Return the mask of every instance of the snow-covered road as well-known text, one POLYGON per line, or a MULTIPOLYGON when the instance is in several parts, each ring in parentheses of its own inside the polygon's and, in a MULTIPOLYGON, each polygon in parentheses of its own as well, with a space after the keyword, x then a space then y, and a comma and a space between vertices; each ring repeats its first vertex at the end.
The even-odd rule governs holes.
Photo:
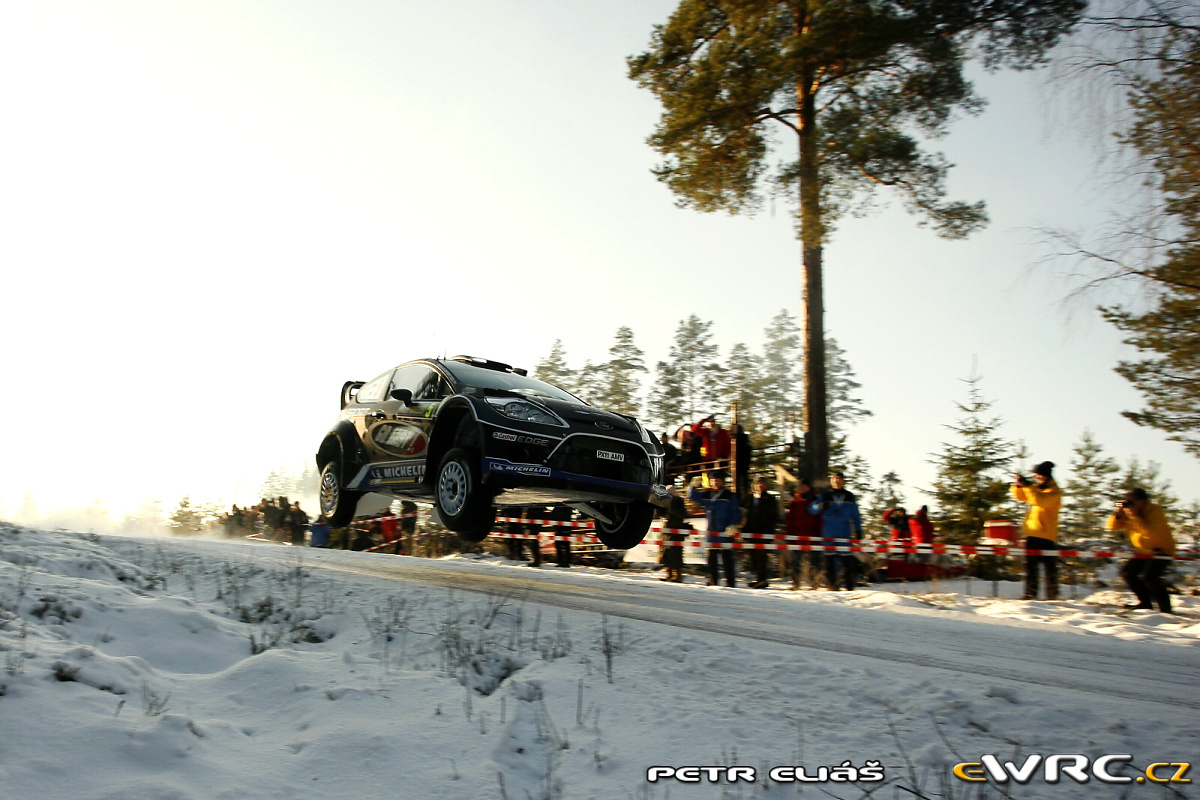
POLYGON ((669 584, 600 570, 518 569, 493 560, 441 560, 309 551, 310 563, 338 570, 483 593, 509 593, 532 602, 691 629, 909 665, 935 671, 951 671, 988 679, 1200 709, 1200 648, 1082 634, 1040 622, 955 612, 953 602, 944 606, 870 589, 855 593, 860 603, 819 602, 830 595, 669 584))

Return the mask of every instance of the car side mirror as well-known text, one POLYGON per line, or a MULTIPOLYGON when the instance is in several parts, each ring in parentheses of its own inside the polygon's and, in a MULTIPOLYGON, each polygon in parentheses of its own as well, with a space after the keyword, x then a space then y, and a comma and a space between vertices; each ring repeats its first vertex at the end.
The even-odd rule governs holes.
POLYGON ((413 395, 411 390, 404 388, 392 390, 389 396, 393 399, 401 402, 406 406, 411 406, 413 395))

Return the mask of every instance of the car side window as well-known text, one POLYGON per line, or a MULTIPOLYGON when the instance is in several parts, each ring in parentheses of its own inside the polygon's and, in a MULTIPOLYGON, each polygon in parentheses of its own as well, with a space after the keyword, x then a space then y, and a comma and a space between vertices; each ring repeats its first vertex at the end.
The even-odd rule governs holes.
POLYGON ((376 403, 382 400, 389 383, 392 373, 391 369, 362 386, 358 391, 355 402, 360 404, 371 403, 376 403))
POLYGON ((394 373, 391 383, 389 393, 401 389, 408 389, 415 399, 422 381, 430 369, 417 365, 399 368, 394 373))
POLYGON ((444 397, 448 394, 448 387, 445 380, 434 370, 427 370, 427 374, 423 378, 418 388, 414 393, 414 399, 421 401, 431 401, 440 399, 444 397))

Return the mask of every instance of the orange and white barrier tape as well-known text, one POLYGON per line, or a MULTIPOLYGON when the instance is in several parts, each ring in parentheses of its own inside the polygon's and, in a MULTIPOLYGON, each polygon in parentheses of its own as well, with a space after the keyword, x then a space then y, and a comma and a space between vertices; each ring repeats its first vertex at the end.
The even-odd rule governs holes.
MULTIPOLYGON (((1088 550, 1062 549, 1044 550, 1004 545, 907 544, 885 540, 844 539, 832 537, 798 537, 785 534, 738 534, 739 541, 708 543, 706 531, 689 528, 664 528, 657 522, 651 527, 661 535, 681 535, 698 537, 692 541, 676 541, 665 539, 644 539, 642 544, 663 547, 679 547, 816 552, 892 554, 973 555, 989 555, 1013 557, 1038 556, 1070 558, 1121 559, 1128 558, 1191 561, 1198 559, 1193 551, 1180 551, 1174 556, 1143 555, 1121 550, 1088 550)), ((490 532, 488 538, 515 539, 551 538, 581 543, 597 543, 593 521, 544 519, 506 516, 496 518, 496 522, 538 525, 556 529, 570 528, 585 531, 579 534, 568 534, 552 530, 522 533, 490 532)), ((409 512, 372 518, 349 526, 353 528, 366 528, 367 523, 387 519, 415 518, 425 512, 409 512)), ((402 535, 390 541, 371 547, 367 551, 382 549, 401 540, 402 535)), ((429 533, 415 534, 423 537, 429 533)))
MULTIPOLYGON (((1181 551, 1174 556, 1135 554, 1129 551, 1117 551, 1058 549, 1046 550, 1000 545, 942 545, 932 544, 904 545, 883 541, 810 537, 789 537, 782 535, 761 535, 739 541, 709 543, 705 540, 688 542, 644 539, 643 544, 665 546, 712 547, 722 549, 797 551, 847 553, 969 555, 1030 556, 1112 559, 1122 558, 1175 560, 1186 561, 1196 560, 1196 554, 1190 551, 1181 551), (846 542, 839 545, 812 543, 829 541, 846 542)), ((705 531, 691 531, 707 537, 705 531)))

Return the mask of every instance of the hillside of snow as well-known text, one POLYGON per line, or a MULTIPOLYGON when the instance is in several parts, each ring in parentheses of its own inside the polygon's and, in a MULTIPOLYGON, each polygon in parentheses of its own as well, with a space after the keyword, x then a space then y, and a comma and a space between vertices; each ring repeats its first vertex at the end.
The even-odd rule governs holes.
POLYGON ((1200 602, 1178 597, 1179 618, 1150 612, 1124 617, 1102 609, 1120 598, 1116 591, 1048 604, 906 587, 841 593, 732 590, 659 583, 652 574, 547 567, 537 571, 495 558, 447 559, 447 585, 435 585, 417 558, 216 541, 97 536, 0 526, 0 784, 3 796, 28 800, 177 800, 271 798, 494 798, 498 800, 837 797, 1186 797, 1189 784, 965 783, 952 775, 951 767, 993 753, 1020 763, 1028 754, 1130 754, 1129 777, 1153 762, 1188 761, 1200 748, 1199 696, 1164 689, 1161 697, 1121 693, 1123 678, 1112 678, 1113 694, 1007 675, 1016 644, 1072 651, 1071 669, 1102 674, 1118 658, 1139 666, 1151 685, 1157 670, 1182 686, 1200 674, 1200 602), (606 595, 662 598, 658 621, 535 601, 527 590, 477 587, 531 585, 530 576, 557 592, 598 604, 606 595), (722 603, 787 632, 789 618, 808 625, 793 643, 768 633, 752 638, 706 629, 705 614, 721 618, 722 603), (651 766, 751 767, 755 780, 648 781, 651 766), (878 761, 884 779, 813 782, 771 779, 772 767, 814 776, 846 764, 856 768, 878 761), (995 675, 957 669, 962 646, 962 631, 994 648, 995 675), (869 655, 873 646, 902 625, 908 649, 930 663, 869 655), (382 565, 397 575, 367 574, 382 565))

